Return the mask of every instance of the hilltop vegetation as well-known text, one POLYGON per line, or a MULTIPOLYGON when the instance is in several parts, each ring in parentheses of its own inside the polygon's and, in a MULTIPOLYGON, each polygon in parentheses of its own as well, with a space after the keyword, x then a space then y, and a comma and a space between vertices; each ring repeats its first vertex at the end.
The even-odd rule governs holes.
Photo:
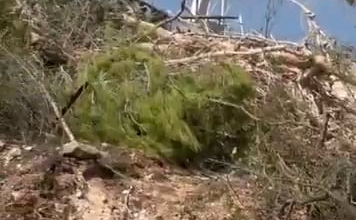
MULTIPOLYGON (((216 34, 171 32, 150 22, 159 21, 139 12, 133 13, 123 4, 115 4, 111 1, 77 1, 4 1, 0 2, 1 61, 0 90, 0 132, 7 138, 21 140, 26 143, 36 142, 47 143, 48 149, 43 151, 53 151, 48 142, 58 146, 71 140, 61 125, 53 105, 65 112, 64 119, 78 141, 87 143, 106 151, 105 146, 110 145, 114 150, 107 161, 138 163, 131 155, 143 155, 142 163, 156 159, 173 167, 179 165, 190 171, 204 172, 210 178, 224 179, 218 184, 228 186, 221 195, 214 195, 213 190, 204 192, 204 196, 196 201, 222 200, 220 196, 225 195, 230 219, 242 219, 245 215, 255 219, 277 218, 282 219, 353 219, 356 215, 348 197, 353 196, 352 170, 356 128, 354 102, 351 95, 353 79, 352 62, 335 49, 325 51, 317 43, 310 49, 300 45, 272 40, 255 35, 230 38, 216 34), (241 186, 244 181, 251 185, 247 208, 237 202, 246 189, 241 186), (346 94, 342 99, 333 87, 335 83, 341 84, 346 94), (233 174, 233 184, 224 178, 226 173, 233 174), (121 155, 122 150, 134 153, 121 155), (115 161, 115 156, 121 156, 119 161, 115 161)), ((177 183, 172 180, 181 178, 170 173, 167 184, 174 188, 194 187, 191 181, 204 182, 200 177, 192 175, 177 183)), ((218 211, 204 209, 198 201, 190 214, 202 210, 207 215, 218 211)), ((122 168, 116 171, 113 165, 108 166, 112 172, 132 172, 122 168)), ((149 185, 150 181, 145 172, 142 182, 149 185)), ((42 200, 49 202, 51 198, 40 195, 42 200)), ((156 165, 149 162, 148 168, 154 170, 156 165)), ((79 186, 93 183, 87 179, 79 186)), ((37 210, 33 209, 28 216, 36 215, 37 210)), ((71 162, 74 170, 80 166, 71 162)), ((4 214, 17 212, 5 210, 4 214)), ((132 165, 131 169, 136 170, 138 166, 132 165)), ((160 166, 160 172, 167 172, 160 166)), ((154 179, 158 185, 161 180, 154 179)))

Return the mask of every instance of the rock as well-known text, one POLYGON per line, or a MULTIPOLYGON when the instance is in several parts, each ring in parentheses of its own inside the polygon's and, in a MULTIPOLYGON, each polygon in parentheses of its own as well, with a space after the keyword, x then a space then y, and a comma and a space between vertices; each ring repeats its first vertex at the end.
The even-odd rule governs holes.
POLYGON ((150 181, 164 181, 169 179, 165 176, 165 174, 157 170, 158 171, 151 171, 153 172, 149 174, 144 177, 145 180, 150 181))
POLYGON ((15 147, 11 149, 6 155, 4 161, 4 165, 5 167, 8 166, 9 162, 13 159, 21 155, 21 150, 18 148, 15 147))
POLYGON ((352 97, 348 97, 350 96, 348 90, 348 89, 341 81, 338 81, 334 82, 334 83, 332 87, 332 94, 336 96, 338 98, 342 100, 344 100, 348 98, 354 98, 352 97))
POLYGON ((0 140, 0 148, 3 148, 5 146, 5 142, 2 140, 0 140))
POLYGON ((0 140, 0 151, 4 150, 6 146, 5 142, 2 140, 0 140))
POLYGON ((104 147, 108 147, 109 145, 109 144, 104 142, 100 144, 102 145, 100 146, 104 147))
POLYGON ((23 191, 15 191, 11 193, 12 199, 15 201, 19 201, 20 199, 20 198, 24 197, 24 195, 23 191))
POLYGON ((85 198, 84 197, 84 193, 80 190, 78 188, 75 194, 76 198, 81 199, 85 198))
POLYGON ((71 157, 82 160, 95 159, 99 159, 102 157, 103 153, 93 146, 81 143, 74 141, 73 141, 63 145, 61 154, 64 156, 69 157, 71 157))
POLYGON ((33 150, 33 147, 32 146, 24 145, 22 147, 25 151, 29 151, 33 150))
POLYGON ((28 214, 32 212, 38 203, 39 199, 38 200, 38 195, 34 192, 23 189, 24 190, 16 191, 12 192, 11 195, 12 199, 12 203, 6 206, 6 211, 11 212, 15 212, 22 215, 28 214))
POLYGON ((31 44, 35 44, 41 40, 43 40, 43 37, 42 37, 38 34, 34 32, 31 32, 30 35, 30 42, 31 44))

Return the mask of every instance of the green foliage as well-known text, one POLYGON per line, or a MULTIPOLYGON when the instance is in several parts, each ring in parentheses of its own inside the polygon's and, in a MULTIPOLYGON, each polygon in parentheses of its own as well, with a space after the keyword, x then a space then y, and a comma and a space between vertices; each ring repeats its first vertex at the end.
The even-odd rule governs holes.
POLYGON ((77 81, 80 85, 85 81, 89 81, 89 87, 75 107, 72 121, 75 132, 81 137, 93 141, 103 141, 113 143, 124 143, 130 147, 138 147, 159 155, 182 162, 189 160, 210 156, 223 157, 229 157, 233 148, 243 149, 247 145, 250 134, 250 119, 241 110, 224 105, 212 100, 221 100, 239 105, 253 94, 252 83, 247 74, 238 67, 230 64, 222 63, 199 68, 198 72, 193 73, 187 68, 182 68, 178 75, 170 76, 159 57, 141 48, 133 46, 128 46, 114 50, 110 50, 95 57, 89 63, 84 65, 77 81))

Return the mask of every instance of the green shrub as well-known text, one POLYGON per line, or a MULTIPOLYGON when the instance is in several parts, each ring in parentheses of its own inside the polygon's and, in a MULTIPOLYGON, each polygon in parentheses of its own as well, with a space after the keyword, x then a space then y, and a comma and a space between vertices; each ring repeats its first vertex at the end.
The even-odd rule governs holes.
POLYGON ((168 71, 158 56, 135 46, 128 46, 100 54, 93 58, 88 64, 84 64, 77 81, 79 85, 88 80, 89 86, 74 108, 71 122, 76 134, 80 137, 94 141, 103 141, 113 143, 124 143, 130 147, 138 147, 159 155, 182 162, 194 159, 214 156, 219 157, 230 157, 233 148, 242 149, 247 146, 250 135, 250 120, 244 112, 239 109, 225 105, 215 100, 221 100, 239 105, 253 94, 252 83, 247 74, 238 67, 230 64, 220 63, 202 67, 194 74, 188 68, 182 68, 180 72, 174 76, 168 76, 168 71))

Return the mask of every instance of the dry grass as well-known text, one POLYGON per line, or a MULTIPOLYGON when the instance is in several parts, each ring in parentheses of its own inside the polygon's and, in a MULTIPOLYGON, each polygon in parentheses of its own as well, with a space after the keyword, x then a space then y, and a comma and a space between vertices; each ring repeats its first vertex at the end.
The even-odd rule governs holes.
POLYGON ((0 101, 0 110, 1 132, 12 135, 18 138, 34 138, 43 132, 48 131, 50 124, 49 122, 51 113, 46 100, 38 87, 37 83, 33 81, 15 60, 8 56, 7 58, 1 60, 1 69, 2 69, 0 86, 1 90, 0 101))

